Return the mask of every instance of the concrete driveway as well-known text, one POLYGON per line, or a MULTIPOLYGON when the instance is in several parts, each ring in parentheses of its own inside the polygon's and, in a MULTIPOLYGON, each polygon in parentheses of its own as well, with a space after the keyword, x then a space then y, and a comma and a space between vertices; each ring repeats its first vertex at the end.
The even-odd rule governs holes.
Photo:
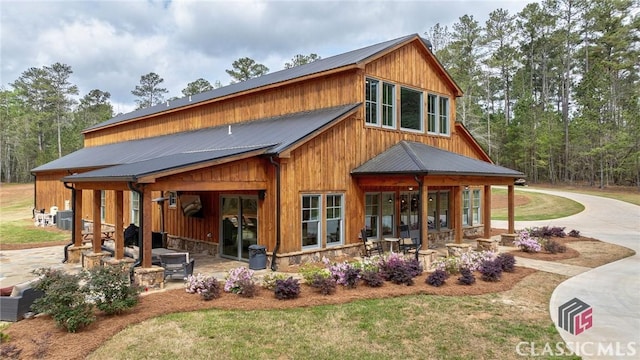
MULTIPOLYGON (((558 331, 567 345, 567 351, 572 351, 586 359, 623 358, 640 359, 640 206, 600 197, 566 192, 534 189, 522 189, 565 197, 581 203, 585 206, 585 210, 579 214, 559 219, 540 221, 516 222, 516 229, 544 225, 565 227, 567 232, 573 229, 579 230, 582 235, 626 247, 636 251, 635 255, 588 271, 570 278, 559 285, 554 291, 550 300, 550 315, 558 331), (565 323, 573 323, 575 327, 573 333, 558 326, 559 308, 576 298, 583 303, 573 302, 574 308, 568 305, 563 317, 565 323), (590 320, 588 315, 589 311, 593 312, 590 320)), ((492 221, 492 227, 507 228, 506 221, 492 221)), ((537 344, 537 351, 541 352, 545 344, 537 344)), ((556 344, 551 344, 553 351, 556 344)))

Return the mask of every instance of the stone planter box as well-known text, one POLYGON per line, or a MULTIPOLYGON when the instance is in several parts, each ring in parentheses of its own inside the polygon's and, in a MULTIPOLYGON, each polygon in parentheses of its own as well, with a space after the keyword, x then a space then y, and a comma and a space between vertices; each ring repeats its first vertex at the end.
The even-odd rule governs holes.
POLYGON ((447 252, 448 256, 459 256, 464 253, 468 253, 471 249, 471 245, 466 243, 457 244, 455 243, 448 243, 447 245, 446 243, 447 252))
POLYGON ((498 250, 498 241, 496 240, 480 238, 480 239, 475 240, 477 241, 477 251, 488 251, 497 252, 498 250))
MULTIPOLYGON (((418 250, 418 260, 422 265, 424 270, 426 271, 430 270, 433 264, 437 258, 437 251, 433 250, 418 250)), ((413 257, 415 256, 415 249, 412 249, 407 252, 413 257)))
POLYGON ((504 233, 506 234, 501 234, 501 236, 500 245, 505 246, 514 246, 513 242, 517 239, 518 235, 519 234, 510 234, 504 233))

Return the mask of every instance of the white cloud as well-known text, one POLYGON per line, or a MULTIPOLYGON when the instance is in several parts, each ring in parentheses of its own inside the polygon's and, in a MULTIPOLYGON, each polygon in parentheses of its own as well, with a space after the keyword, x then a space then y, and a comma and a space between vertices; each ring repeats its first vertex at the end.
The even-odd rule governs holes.
POLYGON ((465 14, 473 15, 483 25, 490 12, 501 7, 515 14, 526 5, 525 1, 289 1, 273 1, 257 0, 235 1, 14 1, 0 1, 0 85, 7 87, 30 67, 40 67, 58 62, 70 65, 74 72, 71 80, 79 86, 81 96, 93 89, 110 91, 115 110, 125 112, 135 108, 135 97, 130 93, 144 74, 155 72, 165 79, 164 85, 170 92, 167 97, 181 96, 181 90, 190 82, 202 77, 213 83, 218 80, 227 85, 231 79, 225 72, 238 57, 249 57, 277 72, 296 54, 316 53, 324 57, 413 33, 422 34, 437 23, 450 26, 465 14))

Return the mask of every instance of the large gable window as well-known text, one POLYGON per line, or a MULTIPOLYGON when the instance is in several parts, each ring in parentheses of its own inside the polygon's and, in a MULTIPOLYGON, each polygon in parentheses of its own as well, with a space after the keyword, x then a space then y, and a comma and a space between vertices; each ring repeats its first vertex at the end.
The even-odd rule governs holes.
POLYGON ((369 125, 379 126, 381 125, 387 128, 396 128, 395 101, 395 85, 379 81, 379 80, 368 78, 366 80, 365 100, 366 108, 365 122, 369 125))
POLYGON ((400 127, 405 130, 422 131, 422 121, 423 117, 422 113, 423 109, 423 97, 422 92, 407 88, 402 87, 400 93, 401 98, 400 119, 400 127))
POLYGON ((432 134, 449 135, 449 98, 440 96, 433 94, 428 94, 427 101, 427 120, 428 132, 432 134))

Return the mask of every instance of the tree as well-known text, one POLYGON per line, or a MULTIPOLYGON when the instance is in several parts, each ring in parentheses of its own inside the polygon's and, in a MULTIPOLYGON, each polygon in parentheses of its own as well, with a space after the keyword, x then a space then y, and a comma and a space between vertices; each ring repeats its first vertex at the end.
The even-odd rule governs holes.
POLYGON ((448 47, 451 41, 451 34, 449 31, 447 26, 442 27, 439 22, 435 24, 437 25, 432 26, 425 34, 427 38, 431 43, 432 47, 432 52, 437 55, 442 50, 448 47))
POLYGON ((158 86, 165 80, 157 74, 152 72, 145 75, 142 75, 140 79, 140 85, 136 85, 135 89, 130 92, 140 98, 135 100, 138 105, 137 109, 141 109, 153 106, 163 102, 164 100, 164 94, 168 93, 167 89, 158 86))
POLYGON ((182 90, 182 94, 185 96, 195 95, 203 92, 213 90, 213 87, 210 82, 202 78, 200 78, 195 81, 188 83, 186 88, 182 90))
POLYGON ((284 69, 288 69, 297 66, 306 64, 321 59, 321 57, 314 53, 310 53, 312 54, 306 55, 298 54, 294 56, 290 62, 285 63, 284 69))
POLYGON ((246 57, 234 61, 232 65, 233 69, 231 70, 227 69, 226 72, 233 78, 232 83, 249 80, 247 79, 258 77, 268 73, 269 68, 261 64, 257 64, 254 60, 246 57))
POLYGON ((50 83, 51 88, 50 97, 50 101, 53 106, 53 111, 55 115, 57 134, 57 140, 58 158, 62 157, 62 128, 68 121, 68 114, 70 113, 71 107, 76 101, 69 96, 78 94, 78 90, 77 86, 70 83, 69 78, 73 72, 70 66, 64 64, 56 63, 51 66, 45 67, 50 83))
POLYGON ((113 107, 109 101, 111 95, 109 92, 105 92, 98 89, 93 89, 81 99, 79 105, 74 114, 74 120, 65 137, 65 143, 67 151, 74 151, 83 147, 82 131, 87 128, 107 120, 113 117, 113 107))

